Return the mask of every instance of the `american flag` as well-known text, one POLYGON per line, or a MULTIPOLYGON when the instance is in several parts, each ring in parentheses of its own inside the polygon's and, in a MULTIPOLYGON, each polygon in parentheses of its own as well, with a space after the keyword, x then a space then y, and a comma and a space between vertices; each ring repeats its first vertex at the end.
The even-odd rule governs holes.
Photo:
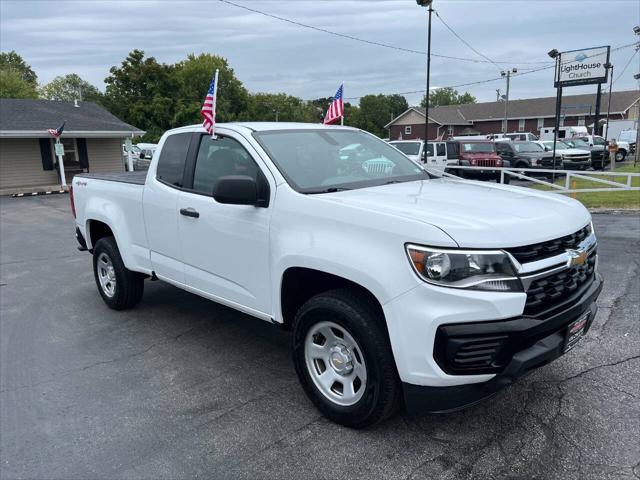
POLYGON ((57 129, 48 129, 47 131, 52 137, 56 138, 56 139, 60 137, 63 132, 66 122, 62 122, 64 123, 57 129))
POLYGON ((343 93, 343 85, 340 86, 336 93, 324 119, 324 124, 330 124, 341 118, 344 114, 343 93))
POLYGON ((203 105, 201 109, 201 115, 204 119, 203 126, 210 135, 213 135, 215 127, 216 96, 216 79, 215 76, 212 80, 205 99, 203 105))

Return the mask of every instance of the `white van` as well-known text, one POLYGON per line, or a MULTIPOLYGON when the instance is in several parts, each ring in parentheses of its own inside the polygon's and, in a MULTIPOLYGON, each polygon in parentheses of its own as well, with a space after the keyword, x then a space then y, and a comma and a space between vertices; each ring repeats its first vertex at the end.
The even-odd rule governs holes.
POLYGON ((424 149, 424 142, 421 140, 401 140, 388 142, 393 146, 399 150, 412 160, 425 166, 433 173, 444 172, 447 162, 446 142, 428 142, 426 153, 424 149))
POLYGON ((512 133, 507 133, 504 137, 513 141, 538 141, 538 136, 532 133, 528 132, 516 132, 512 133))
MULTIPOLYGON (((583 126, 568 126, 566 127, 560 127, 558 130, 558 134, 557 138, 561 139, 568 138, 572 138, 581 136, 585 136, 589 135, 587 127, 583 126)), ((545 127, 540 130, 540 140, 553 140, 554 136, 555 128, 553 127, 545 127)))
POLYGON ((430 172, 436 174, 440 174, 445 171, 447 164, 447 153, 446 142, 428 142, 426 157, 423 162, 430 172))

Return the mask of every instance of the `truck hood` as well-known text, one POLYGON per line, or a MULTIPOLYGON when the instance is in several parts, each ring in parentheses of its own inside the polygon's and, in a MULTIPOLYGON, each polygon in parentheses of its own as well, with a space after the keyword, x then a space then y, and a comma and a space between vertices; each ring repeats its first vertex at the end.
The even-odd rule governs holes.
POLYGON ((461 247, 486 248, 502 248, 534 244, 573 233, 586 225, 590 220, 590 214, 578 201, 556 194, 546 193, 523 187, 514 187, 483 182, 463 181, 444 179, 432 179, 366 188, 320 195, 318 198, 375 213, 405 218, 409 221, 430 224, 444 231, 461 247))

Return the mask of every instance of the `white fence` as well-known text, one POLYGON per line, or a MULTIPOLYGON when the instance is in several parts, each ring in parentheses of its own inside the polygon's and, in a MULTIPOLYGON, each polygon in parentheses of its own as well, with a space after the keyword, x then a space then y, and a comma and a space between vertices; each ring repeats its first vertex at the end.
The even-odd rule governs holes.
MULTIPOLYGON (((520 168, 455 166, 449 166, 446 170, 477 171, 500 171, 500 183, 505 183, 505 180, 518 179, 549 187, 552 193, 573 193, 623 191, 640 191, 640 186, 632 186, 633 178, 640 178, 640 173, 601 171, 586 171, 520 168), (603 185, 602 187, 572 188, 573 180, 585 180, 603 185), (555 174, 556 180, 563 179, 561 184, 553 183, 550 178, 555 174)), ((462 178, 449 172, 445 172, 444 176, 455 178, 462 178)))

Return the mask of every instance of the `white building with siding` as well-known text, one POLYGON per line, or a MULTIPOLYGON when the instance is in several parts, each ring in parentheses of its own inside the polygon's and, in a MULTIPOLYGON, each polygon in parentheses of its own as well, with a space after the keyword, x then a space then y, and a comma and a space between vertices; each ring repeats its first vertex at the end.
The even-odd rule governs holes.
POLYGON ((122 121, 98 105, 88 102, 67 102, 43 100, 0 99, 0 195, 59 189, 61 184, 60 169, 54 150, 54 140, 47 131, 50 127, 54 129, 67 122, 60 140, 64 147, 63 163, 68 184, 74 175, 81 172, 107 172, 124 171, 125 164, 121 147, 126 138, 145 134, 141 130, 122 121))

